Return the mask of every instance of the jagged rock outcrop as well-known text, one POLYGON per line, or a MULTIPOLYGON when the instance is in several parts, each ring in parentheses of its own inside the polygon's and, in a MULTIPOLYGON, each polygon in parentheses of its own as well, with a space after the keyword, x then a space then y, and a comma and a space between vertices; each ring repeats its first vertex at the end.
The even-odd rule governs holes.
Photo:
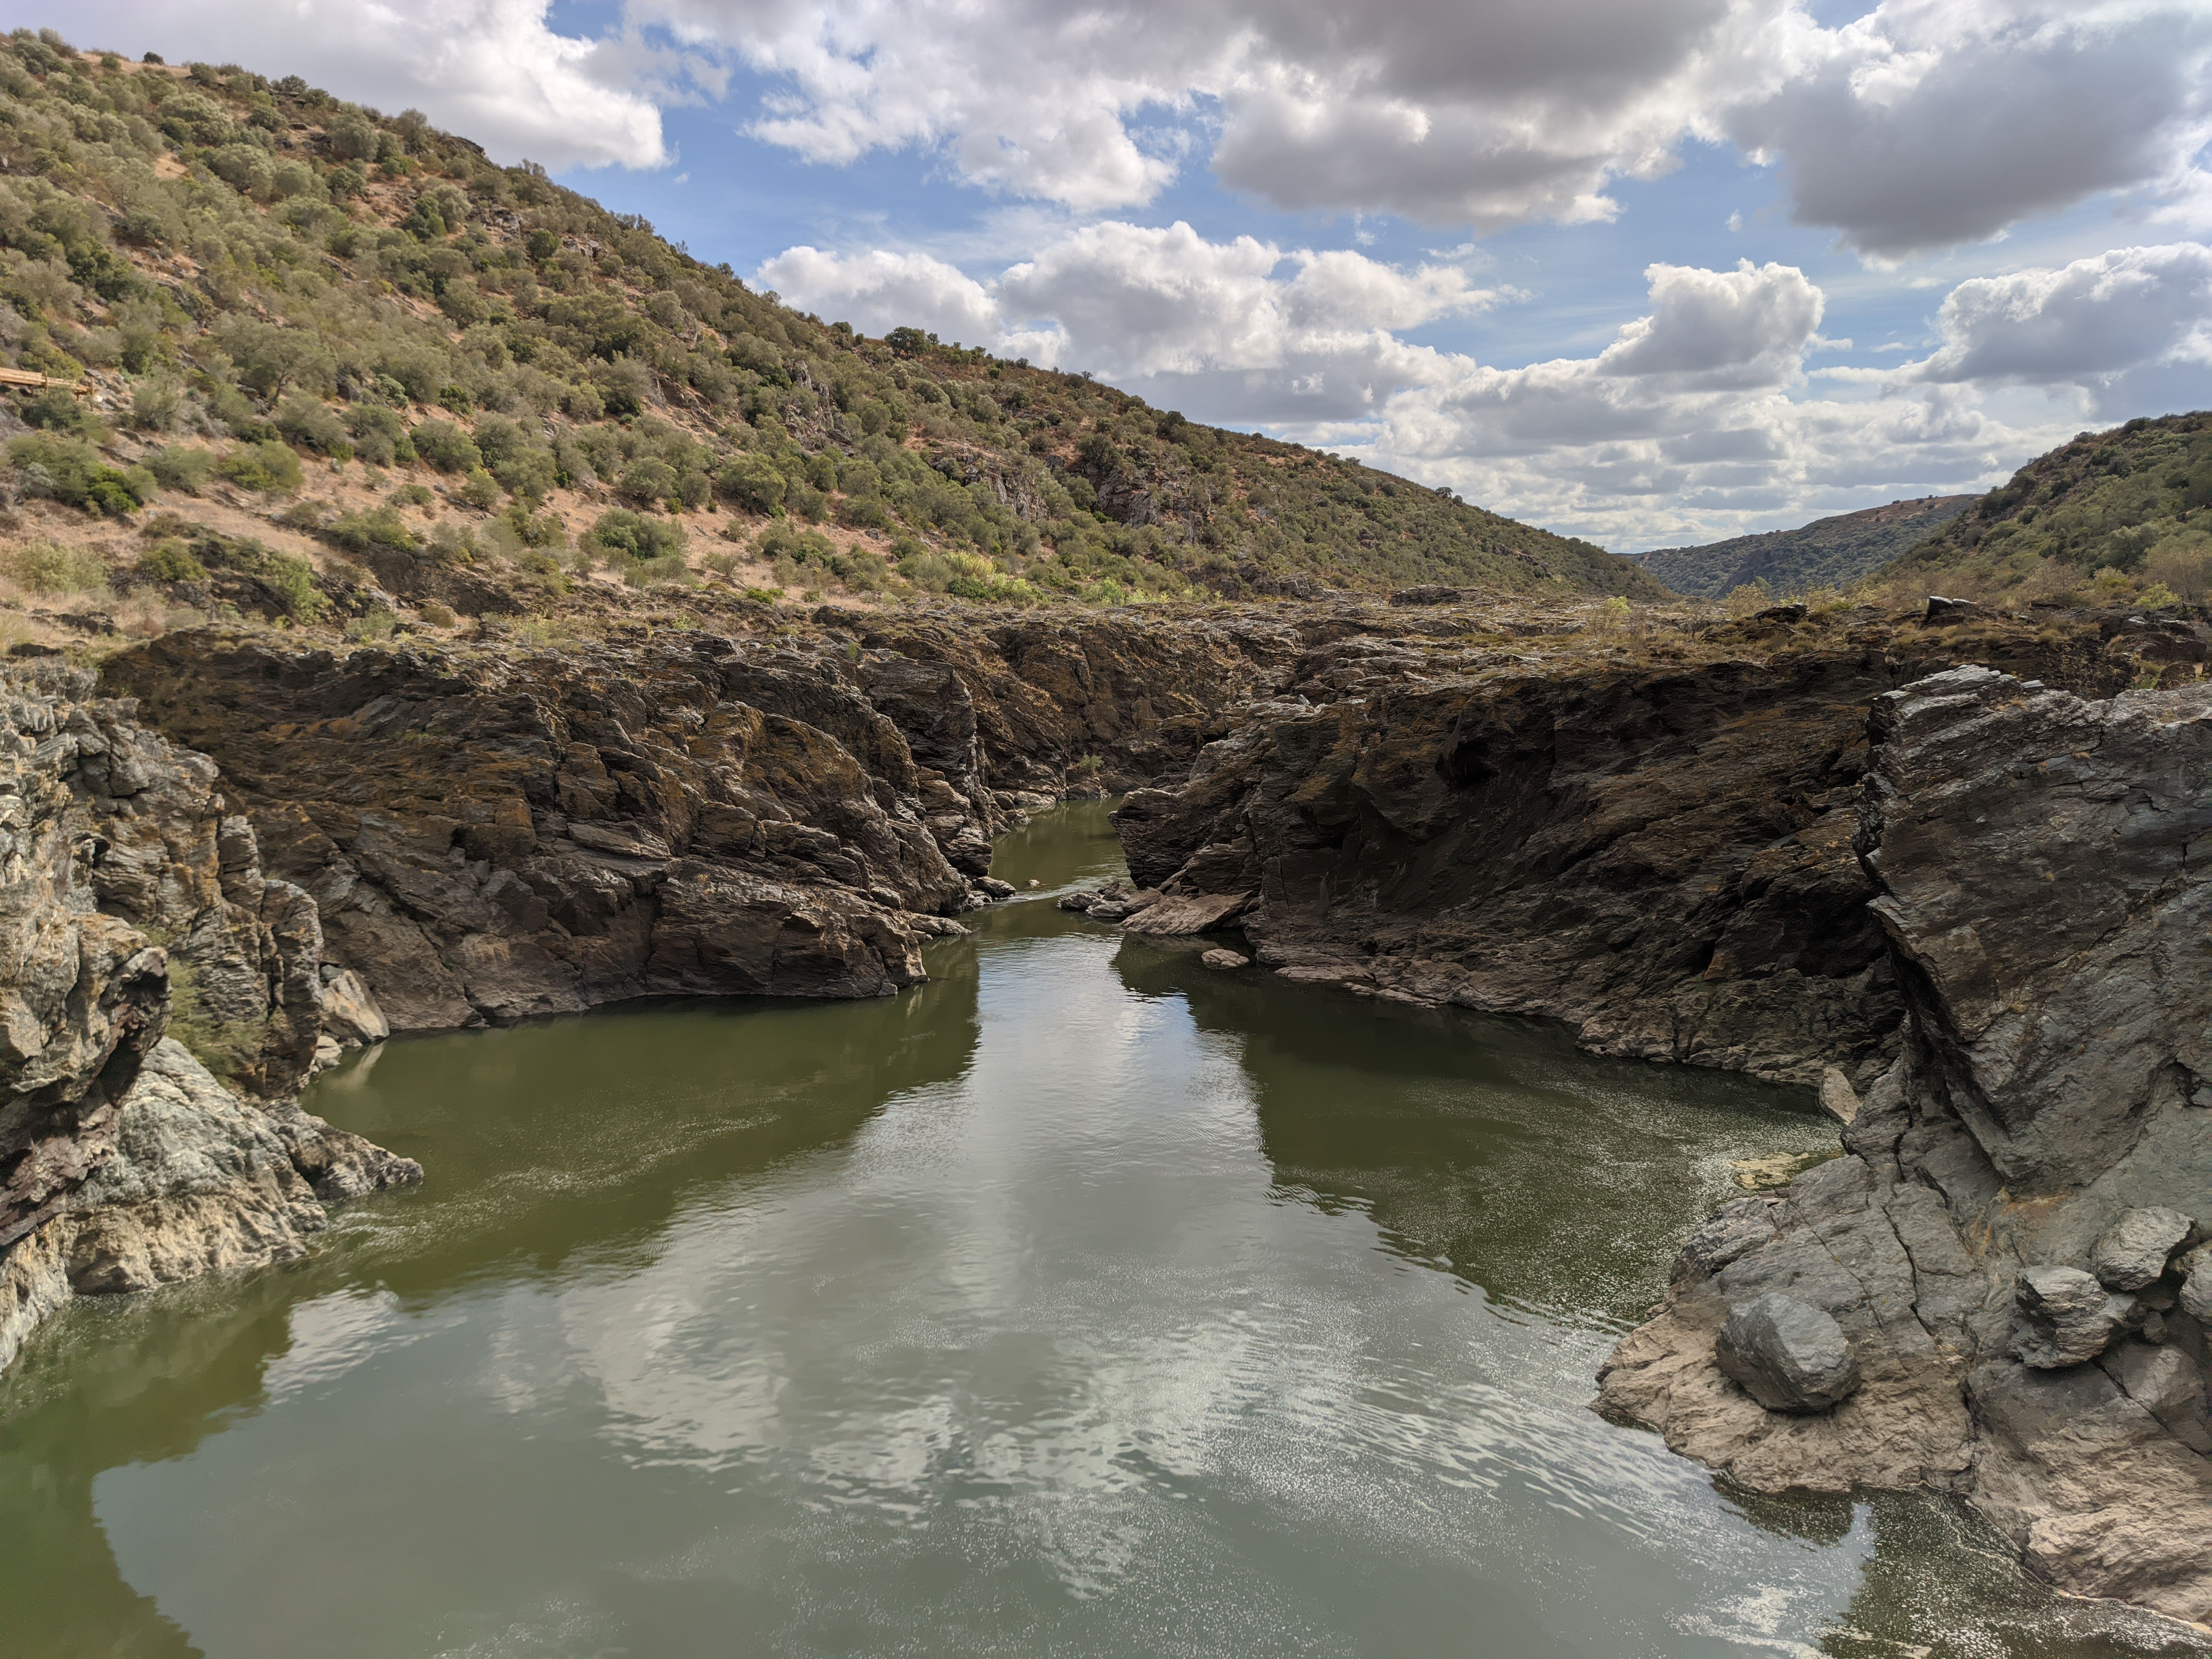
MULTIPOLYGON (((1134 878, 1172 895, 1256 896, 1240 921, 1262 961, 1290 976, 1402 1000, 1562 1019, 1596 1053, 1735 1068, 1778 1080, 1817 1082, 1832 1066, 1863 1088, 1894 1058, 1901 1001, 1867 875, 1851 849, 1869 707, 1887 690, 1946 663, 1945 647, 1881 629, 1753 659, 1641 672, 1578 665, 1522 677, 1472 672, 1467 656, 1417 640, 1354 633, 1322 639, 1296 664, 1281 699, 1254 704, 1233 733, 1201 753, 1186 782, 1129 793, 1115 819, 1134 878)), ((2015 639, 1972 645, 2100 688, 2124 683, 2124 669, 2023 631, 2015 639)), ((1780 629, 1752 618, 1744 638, 1780 629)))
POLYGON ((174 1007, 189 1011, 193 1033, 222 1047, 247 1087, 295 1087, 313 1062, 319 1032, 319 929, 307 895, 263 878, 251 829, 227 812, 210 762, 134 725, 127 705, 93 697, 90 676, 56 665, 14 672, 0 699, 0 1367, 8 1364, 29 1331, 73 1294, 138 1290, 219 1268, 255 1266, 298 1255, 325 1219, 322 1201, 421 1179, 421 1170, 283 1102, 260 1106, 234 1096, 179 1042, 164 1036, 174 1007), (142 928, 174 939, 165 951, 142 928))
POLYGON ((439 1029, 561 1012, 657 992, 865 996, 890 992, 922 976, 915 913, 955 912, 972 901, 915 804, 914 766, 901 736, 830 665, 772 649, 750 659, 709 635, 677 635, 634 646, 572 650, 289 652, 261 638, 169 637, 116 659, 109 679, 138 695, 164 729, 211 749, 258 832, 270 866, 314 898, 332 963, 358 975, 395 1030, 439 1029))
POLYGON ((2125 695, 2094 702, 1977 667, 1929 677, 1881 701, 1857 839, 1907 1011, 1901 1054, 1842 1133, 1848 1155, 1800 1176, 1784 1192, 1729 1206, 1692 1239, 1657 1316, 1623 1341, 1601 1374, 1601 1408, 1663 1430, 1668 1443, 1754 1489, 1929 1485, 1967 1492, 2014 1540, 2032 1568, 2072 1593, 2124 1597, 2186 1619, 2212 1618, 2212 1425, 2206 1421, 2207 1328, 2184 1298, 2197 1242, 2212 1234, 2212 688, 2125 695), (1784 1416, 1767 1411, 1723 1374, 1715 1346, 1731 1310, 1775 1291, 1803 1300, 1837 1321, 1865 1375, 1859 1392, 1824 1414, 1784 1416))
POLYGON ((921 944, 988 892, 989 836, 1011 822, 1000 795, 1036 787, 1057 794, 1086 753, 1148 778, 1195 753, 1289 645, 1280 628, 1242 635, 1201 623, 1150 627, 1107 619, 1006 623, 970 630, 825 611, 823 632, 801 645, 684 633, 546 653, 516 647, 292 652, 264 635, 174 635, 113 659, 106 672, 169 734, 213 754, 253 824, 270 872, 313 896, 331 963, 357 975, 394 1030, 438 1029, 563 1012, 653 994, 885 994, 921 979, 921 944))

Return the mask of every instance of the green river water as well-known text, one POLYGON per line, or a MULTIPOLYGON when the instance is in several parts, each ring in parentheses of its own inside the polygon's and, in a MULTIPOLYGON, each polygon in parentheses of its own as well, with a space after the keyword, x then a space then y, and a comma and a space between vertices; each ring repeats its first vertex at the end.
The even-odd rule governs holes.
POLYGON ((1131 939, 1037 901, 1121 866, 1102 805, 1053 812, 1000 843, 996 872, 1035 892, 975 917, 976 937, 931 946, 932 984, 880 1002, 662 1004, 514 1029, 392 1042, 317 1081, 308 1106, 425 1164, 426 1186, 348 1207, 303 1263, 65 1310, 0 1384, 0 1656, 984 1655, 2114 1655, 2203 1650, 2170 1626, 2042 1593, 1961 1510, 1929 1498, 1791 1503, 1731 1495, 1658 1442, 1585 1409, 1609 1345, 1659 1296, 1675 1243, 1729 1188, 1731 1159, 1832 1146, 1832 1133, 1800 1096, 1718 1076, 1592 1060, 1547 1029, 1419 1012, 1200 966, 1194 951, 1131 939))

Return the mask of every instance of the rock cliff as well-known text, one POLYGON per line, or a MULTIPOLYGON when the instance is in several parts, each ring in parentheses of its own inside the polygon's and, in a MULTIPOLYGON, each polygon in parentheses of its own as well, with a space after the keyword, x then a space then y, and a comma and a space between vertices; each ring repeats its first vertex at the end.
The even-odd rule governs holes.
POLYGON ((1930 1485, 1969 1493, 2053 1583, 2078 1594, 2124 1597, 2188 1620, 2212 1619, 2212 1424, 2206 1419, 2206 1300, 2191 1275, 2212 1233, 2212 1053, 2206 1045, 2212 937, 2212 690, 2131 693, 2096 702, 1978 667, 1923 678, 1880 700, 1856 837, 1905 1012, 1899 1052, 1843 1136, 1847 1155, 1800 1176, 1786 1190, 1725 1206, 1682 1252, 1666 1303, 1614 1352, 1601 1378, 1603 1409, 1662 1429, 1668 1443, 1754 1489, 1930 1485), (1716 1340, 1732 1309, 1777 1294, 1832 1316, 1848 1337, 1864 1383, 1832 1411, 1783 1414, 1763 1409, 1716 1364, 1716 1340))
POLYGON ((1142 625, 1106 617, 963 629, 830 611, 811 634, 749 639, 647 629, 554 652, 508 642, 441 649, 289 650, 267 634, 173 635, 114 658, 106 676, 169 735, 214 756, 257 836, 271 876, 312 897, 329 963, 356 975, 395 1030, 439 1029, 567 1012, 650 994, 745 994, 839 997, 890 994, 923 977, 919 946, 988 894, 989 840, 1021 804, 1078 785, 1148 779, 1188 761, 1292 641, 1264 625, 1235 637, 1201 621, 1142 625))
POLYGON ((320 932, 307 895, 263 876, 251 827, 227 811, 210 762, 135 725, 128 705, 94 696, 91 676, 64 667, 15 671, 0 699, 0 917, 5 917, 0 995, 0 1367, 33 1328, 72 1294, 137 1290, 218 1268, 258 1265, 298 1255, 325 1219, 322 1201, 420 1179, 421 1170, 279 1100, 263 1105, 239 1098, 167 1031, 175 1023, 224 1060, 242 1087, 274 1095, 295 1089, 313 1064, 321 1035, 320 932))
POLYGON ((1890 689, 1973 653, 2091 690, 2114 690, 2130 677, 2089 630, 2047 639, 2027 629, 1954 643, 1886 624, 1814 632, 1778 617, 1705 641, 1707 660, 1630 668, 1598 658, 1522 669, 1518 650, 1457 644, 1449 623, 1430 623, 1427 638, 1357 632, 1319 641, 1291 666, 1281 698, 1253 707, 1233 734, 1204 750, 1183 783, 1130 793, 1116 818, 1134 878, 1172 894, 1249 895, 1238 923, 1279 972, 1376 995, 1566 1020, 1597 1053, 1741 1069, 1774 1079, 1814 1082, 1834 1064, 1863 1088, 1894 1058, 1901 1006, 1895 975, 1852 842, 1869 706, 1890 689))

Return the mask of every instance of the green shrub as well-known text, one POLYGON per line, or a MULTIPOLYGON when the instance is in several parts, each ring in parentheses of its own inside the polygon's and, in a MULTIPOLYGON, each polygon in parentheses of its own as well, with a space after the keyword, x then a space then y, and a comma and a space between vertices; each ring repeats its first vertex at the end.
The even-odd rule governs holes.
POLYGON ((683 553, 689 541, 681 524, 645 517, 619 507, 602 514, 584 538, 587 550, 613 562, 640 563, 683 553))
POLYGON ((641 457, 625 468, 616 481, 615 489, 620 497, 641 506, 656 506, 675 498, 678 483, 678 474, 668 464, 656 457, 641 457))
POLYGON ((107 568, 99 556, 82 548, 68 548, 40 539, 0 555, 0 573, 20 586, 41 595, 95 592, 107 586, 107 568))
POLYGON ((21 436, 9 443, 6 455, 16 471, 17 483, 26 494, 50 498, 100 515, 126 516, 156 494, 155 475, 141 466, 119 471, 105 465, 91 445, 81 440, 46 432, 21 436))
POLYGON ((695 586, 696 580, 682 554, 672 553, 627 563, 623 570, 624 580, 631 586, 640 587, 664 585, 695 586))
POLYGON ((514 451, 491 468, 493 476, 520 501, 533 505, 542 502, 561 480, 558 465, 552 453, 542 448, 529 448, 514 451))
POLYGON ((489 473, 480 467, 471 471, 455 493, 465 505, 481 511, 489 511, 499 503, 501 493, 496 483, 489 473))
POLYGON ((375 404, 355 403, 348 408, 343 421, 345 432, 351 438, 356 453, 370 465, 386 466, 414 460, 417 456, 407 428, 395 410, 375 404))
POLYGON ((341 459, 349 459, 355 453, 345 422, 336 411, 320 401, 295 395, 283 401, 273 419, 278 432, 291 442, 341 459))
POLYGON ((369 555, 380 551, 412 552, 420 547, 420 541, 399 518, 396 510, 389 505, 380 505, 368 511, 345 514, 322 528, 320 534, 333 544, 356 555, 369 555))
POLYGON ((139 559, 135 572, 141 579, 165 584, 205 581, 208 570, 182 539, 169 537, 158 543, 139 559))
POLYGON ((455 424, 434 417, 419 423, 411 433, 412 444, 421 458, 441 471, 465 473, 481 468, 483 458, 474 441, 455 424))
POLYGON ((725 465, 715 477, 715 487, 720 495, 749 512, 763 514, 772 512, 782 502, 788 489, 786 478, 769 459, 757 453, 739 455, 725 465))
POLYGON ((100 422, 86 402, 70 391, 57 386, 43 391, 21 406, 20 415, 26 424, 37 428, 66 433, 89 434, 97 431, 100 422))
POLYGON ((304 471, 297 455, 289 446, 279 441, 272 440, 236 446, 219 462, 221 474, 241 488, 264 494, 289 494, 297 491, 304 484, 304 471))
POLYGON ((162 488, 193 495, 199 493, 216 468, 216 458, 212 453, 203 447, 166 447, 148 457, 144 465, 162 488))

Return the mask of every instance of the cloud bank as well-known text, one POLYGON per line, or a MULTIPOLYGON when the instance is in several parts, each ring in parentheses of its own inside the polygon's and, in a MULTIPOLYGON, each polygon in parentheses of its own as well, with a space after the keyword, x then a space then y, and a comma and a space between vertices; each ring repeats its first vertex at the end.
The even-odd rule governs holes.
POLYGON ((2195 242, 2122 250, 2069 265, 1959 283, 1938 313, 1943 344, 1924 359, 1886 369, 1812 369, 1826 297, 1798 268, 1772 263, 1721 271, 1656 263, 1646 270, 1648 306, 1595 355, 1501 368, 1401 339, 1399 331, 1516 300, 1447 267, 1394 268, 1352 252, 1282 249, 1248 237, 1209 243, 1182 222, 1162 230, 1110 221, 1073 232, 986 283, 926 254, 838 256, 805 246, 767 261, 757 276, 795 304, 878 333, 903 324, 1057 367, 1093 369, 1160 406, 1231 423, 1252 419, 1432 483, 1450 483, 1484 504, 1628 548, 1767 526, 1775 516, 1994 482, 2027 454, 2063 439, 2095 412, 2166 380, 2200 395, 2212 382, 2212 250, 2195 242))
POLYGON ((2212 11, 2197 0, 1888 0, 1848 26, 1823 28, 1797 0, 1577 0, 1571 4, 1469 5, 1422 0, 621 0, 618 25, 599 39, 560 33, 549 24, 550 0, 374 0, 337 8, 301 0, 85 0, 64 21, 84 38, 278 65, 394 106, 411 102, 509 158, 526 152, 549 165, 662 165, 661 106, 720 92, 737 64, 769 80, 748 130, 806 161, 841 166, 878 149, 931 151, 970 184, 1089 215, 1151 203, 1201 149, 1221 184, 1283 210, 1380 213, 1484 231, 1533 221, 1583 222, 1613 216, 1613 181, 1663 175, 1691 140, 1729 143, 1776 169, 1792 215, 1878 259, 1983 240, 2023 219, 2109 191, 2136 191, 2199 222, 2212 204, 2201 154, 2212 137, 2212 11))
POLYGON ((388 111, 420 106, 440 127, 470 137, 504 164, 527 158, 555 169, 605 165, 654 168, 667 161, 659 106, 681 93, 687 69, 657 54, 624 50, 624 43, 562 35, 548 27, 546 0, 356 0, 339 5, 299 0, 84 0, 52 20, 81 46, 109 46, 134 57, 150 48, 174 61, 238 61, 276 77, 291 73, 388 111))
POLYGON ((1792 214, 1878 259, 1984 240, 2020 220, 2109 191, 2148 191, 2162 201, 2194 201, 2204 187, 2198 156, 2212 133, 2212 12, 2197 0, 1890 0, 1844 27, 1822 28, 1796 0, 1580 0, 1573 5, 1468 6, 1432 0, 1371 0, 1355 9, 1328 0, 975 0, 950 7, 933 0, 629 0, 627 17, 697 52, 738 56, 777 86, 751 131, 810 160, 842 164, 873 149, 937 149, 970 183, 1091 212, 1146 204, 1178 173, 1180 155, 1148 137, 1148 123, 1202 112, 1220 182, 1287 211, 1384 212, 1484 231, 1535 220, 1575 222, 1613 216, 1612 180, 1664 174, 1689 139, 1731 143, 1777 169, 1792 214))

